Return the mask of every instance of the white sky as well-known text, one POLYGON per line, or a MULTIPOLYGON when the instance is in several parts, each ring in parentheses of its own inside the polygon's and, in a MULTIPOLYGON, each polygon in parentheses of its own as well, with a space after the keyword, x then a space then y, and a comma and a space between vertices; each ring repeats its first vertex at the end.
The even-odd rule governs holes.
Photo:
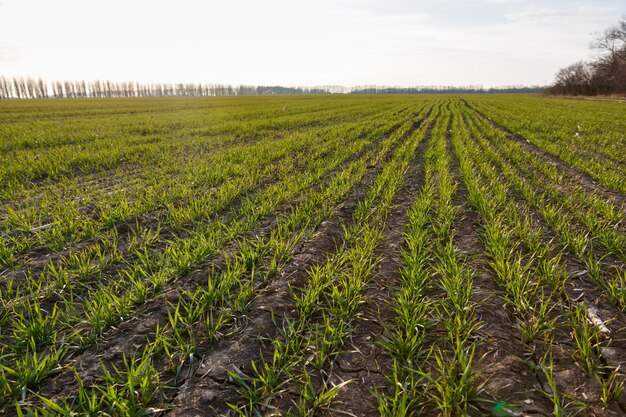
POLYGON ((203 1, 197 0, 0 0, 0 75, 42 77, 46 79, 103 79, 154 82, 205 82, 268 85, 431 85, 482 85, 486 87, 519 84, 529 85, 550 82, 558 68, 591 56, 588 46, 594 33, 615 24, 626 11, 624 0, 552 1, 515 0, 255 0, 203 1))

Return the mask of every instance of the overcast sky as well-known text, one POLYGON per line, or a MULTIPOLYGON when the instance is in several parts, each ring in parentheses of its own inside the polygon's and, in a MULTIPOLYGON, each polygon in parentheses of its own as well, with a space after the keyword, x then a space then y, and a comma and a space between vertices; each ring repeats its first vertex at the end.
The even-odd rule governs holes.
POLYGON ((489 86, 543 84, 551 81, 558 68, 591 56, 588 47, 594 33, 614 24, 626 13, 625 0, 552 1, 516 0, 230 0, 226 1, 174 0, 0 0, 0 75, 42 77, 46 79, 103 79, 154 82, 208 82, 237 84, 324 85, 478 85, 489 86))

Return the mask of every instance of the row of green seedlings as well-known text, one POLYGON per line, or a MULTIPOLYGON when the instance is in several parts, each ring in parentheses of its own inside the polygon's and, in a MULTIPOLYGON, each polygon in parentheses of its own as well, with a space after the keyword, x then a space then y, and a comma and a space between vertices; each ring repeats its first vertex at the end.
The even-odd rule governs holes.
MULTIPOLYGON (((118 188, 119 192, 111 195, 103 195, 96 201, 85 201, 83 192, 80 199, 71 204, 66 201, 50 204, 55 206, 55 214, 46 217, 46 224, 40 224, 42 212, 38 206, 19 211, 8 208, 3 226, 23 233, 5 230, 7 237, 0 249, 0 266, 13 267, 18 265, 17 255, 27 252, 34 247, 43 246, 55 251, 61 250, 69 244, 92 238, 98 234, 134 217, 156 212, 160 220, 176 227, 183 227, 203 219, 206 212, 204 208, 214 198, 218 189, 226 183, 239 192, 245 192, 268 178, 279 178, 290 170, 302 168, 304 155, 327 149, 318 142, 332 140, 345 135, 351 135, 361 127, 359 122, 349 121, 335 126, 315 129, 304 134, 288 135, 278 142, 263 140, 253 146, 239 145, 228 148, 224 151, 194 158, 182 169, 172 167, 179 164, 177 155, 171 155, 166 159, 171 167, 179 171, 174 176, 167 172, 146 173, 144 181, 131 188, 125 182, 123 188, 118 188), (95 214, 85 214, 83 208, 87 203, 95 214), (33 223, 33 215, 39 220, 33 223)), ((365 119, 371 122, 380 120, 381 113, 365 119)), ((48 194, 45 201, 57 201, 56 194, 48 194)))
MULTIPOLYGON (((131 307, 139 302, 147 300, 138 287, 146 284, 150 285, 155 284, 154 277, 164 282, 169 278, 164 273, 168 271, 161 271, 159 275, 153 274, 146 278, 153 279, 152 282, 136 284, 131 282, 131 288, 125 293, 125 297, 117 297, 115 292, 108 288, 104 288, 98 290, 98 297, 94 298, 93 294, 87 302, 84 310, 88 320, 92 318, 97 320, 94 324, 93 320, 90 327, 85 328, 83 333, 74 333, 65 336, 64 344, 69 344, 68 338, 70 338, 73 344, 85 344, 91 342, 107 327, 119 321, 121 317, 126 317, 132 312, 131 307), (142 298, 142 300, 138 300, 138 296, 142 298)), ((16 386, 21 388, 22 391, 32 385, 36 385, 36 382, 30 381, 25 382, 25 378, 21 375, 26 374, 28 369, 32 370, 32 364, 28 363, 28 359, 20 360, 20 364, 24 364, 20 375, 11 375, 18 383, 12 387, 14 395, 16 386)), ((281 197, 281 201, 287 201, 289 195, 284 192, 291 192, 293 197, 294 189, 291 190, 283 185, 283 188, 277 188, 275 192, 282 190, 279 195, 274 197, 281 197)), ((249 206, 247 211, 242 213, 250 216, 260 207, 253 204, 249 206)), ((359 160, 358 164, 363 165, 366 160, 371 161, 373 149, 369 154, 359 160)), ((382 152, 388 147, 392 138, 388 138, 385 142, 382 152)), ((264 211, 266 216, 274 207, 270 206, 264 211)), ((41 380, 46 375, 38 373, 37 380, 41 380)), ((58 332, 54 331, 49 331, 52 337, 56 337, 58 332)), ((312 189, 306 196, 315 195, 312 189)), ((214 240, 209 239, 205 241, 205 245, 214 240)), ((34 355, 27 355, 26 357, 32 359, 34 355)), ((323 160, 319 162, 322 164, 329 162, 323 160)), ((307 173, 301 173, 300 176, 304 177, 307 173)), ((239 224, 244 225, 248 223, 243 222, 239 224)), ((241 216, 240 219, 245 218, 245 216, 241 216)), ((219 228, 223 231, 227 229, 219 228)), ((190 248, 194 248, 193 244, 190 248)))
MULTIPOLYGON (((113 265, 107 262, 93 264, 95 260, 106 261, 112 260, 121 261, 123 251, 116 246, 107 248, 103 251, 101 246, 89 247, 80 252, 61 259, 60 265, 56 265, 50 260, 47 269, 40 275, 40 279, 30 277, 26 279, 27 291, 9 284, 2 293, 7 296, 6 300, 10 302, 10 310, 20 310, 20 302, 26 300, 21 306, 25 306, 27 311, 32 310, 31 300, 45 300, 47 295, 52 295, 65 288, 72 292, 72 296, 78 294, 76 286, 84 286, 86 291, 92 282, 102 283, 102 276, 107 272, 106 268, 113 265), (109 260, 105 256, 109 254, 109 260), (20 293, 21 297, 15 297, 20 293)), ((149 246, 156 244, 159 237, 160 227, 157 226, 155 233, 149 229, 141 230, 144 239, 139 246, 135 247, 137 241, 136 236, 129 240, 127 248, 130 253, 126 255, 126 262, 130 262, 133 250, 137 250, 137 256, 145 266, 150 260, 149 246)), ((237 186, 232 187, 229 185, 222 190, 227 193, 212 201, 212 205, 205 205, 205 210, 209 213, 219 212, 229 206, 236 196, 230 193, 237 192, 237 186)))
MULTIPOLYGON (((543 280, 544 284, 549 286, 552 291, 553 296, 562 300, 567 311, 567 316, 577 348, 576 360, 586 374, 595 379, 599 384, 602 391, 601 399, 604 407, 617 400, 623 391, 624 381, 619 369, 619 365, 608 365, 602 353, 610 344, 609 330, 595 314, 591 313, 584 302, 578 303, 573 302, 569 299, 565 290, 565 284, 567 277, 561 264, 561 255, 551 241, 542 236, 542 231, 540 227, 533 228, 532 220, 528 208, 521 216, 517 216, 516 206, 509 201, 502 204, 506 206, 505 212, 511 225, 511 231, 531 254, 531 258, 535 259, 536 268, 532 271, 543 280), (548 255, 552 253, 557 253, 552 258, 548 255)), ((540 313, 530 321, 530 326, 523 328, 526 340, 530 340, 549 329, 541 324, 550 323, 549 315, 551 308, 536 309, 540 313)), ((598 283, 601 276, 601 271, 597 269, 587 273, 598 283)), ((528 292, 537 291, 540 283, 528 292)), ((492 181, 496 181, 496 177, 492 175, 492 181)), ((482 147, 480 152, 485 153, 482 147)))
POLYGON ((510 162, 507 166, 509 170, 515 169, 528 180, 529 185, 541 190, 545 196, 570 213, 571 217, 565 219, 568 223, 575 219, 585 233, 589 234, 592 241, 596 241, 610 253, 622 259, 626 259, 626 236, 618 231, 623 227, 624 211, 609 201, 605 200, 598 195, 587 191, 579 184, 568 187, 564 182, 563 177, 553 165, 528 152, 524 152, 522 147, 517 143, 506 139, 506 135, 496 129, 490 128, 489 124, 480 118, 473 112, 465 112, 468 118, 476 128, 490 133, 486 138, 510 162))
MULTIPOLYGON (((94 303, 90 302, 91 309, 86 309, 87 312, 91 314, 100 312, 106 315, 105 320, 117 320, 116 316, 121 315, 122 317, 126 314, 122 314, 130 307, 128 302, 122 307, 126 309, 123 313, 117 309, 111 309, 111 299, 115 299, 115 291, 109 294, 108 291, 112 289, 103 287, 99 293, 105 298, 100 300, 103 301, 96 307, 103 307, 94 309, 94 303)), ((38 328, 42 327, 46 330, 45 332, 48 337, 52 337, 56 332, 52 323, 56 323, 57 314, 52 314, 52 317, 46 317, 43 323, 39 322, 35 317, 34 323, 27 323, 27 332, 35 332, 36 334, 38 328)), ((142 294, 146 291, 134 291, 133 295, 142 294)), ((248 211, 251 211, 255 209, 254 205, 248 206, 248 211)), ((135 286, 135 290, 140 289, 135 286)), ((27 336, 24 340, 28 340, 27 336)), ((97 326, 96 327, 96 331, 98 331, 97 326)), ((39 317, 42 316, 38 314, 39 317)))
POLYGON ((420 194, 408 213, 409 223, 406 231, 400 287, 393 301, 393 308, 396 315, 395 324, 384 344, 393 361, 388 377, 389 385, 387 393, 377 392, 380 414, 384 416, 407 416, 435 410, 441 416, 464 416, 473 411, 481 392, 479 361, 476 357, 477 331, 480 327, 475 304, 471 301, 473 273, 458 257, 455 249, 453 226, 459 209, 451 203, 457 187, 450 174, 446 145, 446 134, 449 117, 448 112, 434 129, 431 144, 425 154, 425 182, 420 194), (444 336, 440 339, 436 337, 438 327, 444 330, 444 336), (430 297, 435 292, 441 292, 437 301, 430 297))
POLYGON ((240 385, 239 393, 243 400, 237 404, 230 404, 233 414, 251 416, 260 413, 285 412, 290 415, 311 416, 323 410, 329 410, 334 399, 349 381, 337 381, 332 372, 334 362, 344 349, 350 335, 354 329, 353 324, 364 301, 363 291, 377 262, 374 253, 383 236, 383 230, 394 196, 403 184, 404 175, 414 157, 415 152, 434 116, 431 115, 395 152, 392 159, 386 163, 353 213, 351 225, 345 225, 342 243, 326 262, 309 268, 309 277, 303 288, 293 290, 295 313, 290 317, 284 317, 278 327, 278 337, 272 340, 272 352, 269 357, 251 363, 254 374, 250 377, 231 371, 230 376, 240 385), (296 398, 290 397, 289 392, 298 393, 296 398))
POLYGON ((14 150, 9 153, 13 156, 0 168, 0 177, 5 185, 2 189, 2 197, 8 199, 15 197, 22 191, 30 189, 32 182, 50 182, 80 172, 115 168, 128 163, 139 164, 147 168, 158 161, 162 154, 177 153, 184 146, 202 150, 205 144, 217 144, 237 141, 241 138, 278 132, 298 126, 314 126, 324 123, 331 124, 338 120, 348 119, 356 114, 378 111, 371 103, 363 103, 359 106, 345 106, 343 111, 335 106, 319 111, 302 112, 294 117, 284 111, 282 117, 258 117, 271 114, 267 104, 251 111, 244 110, 239 106, 222 111, 208 112, 200 108, 184 111, 161 113, 158 123, 151 114, 105 115, 94 118, 68 119, 65 123, 49 122, 39 119, 37 114, 24 122, 6 125, 0 131, 0 138, 6 138, 5 143, 16 144, 24 137, 37 138, 29 149, 14 150), (173 134, 177 137, 176 141, 168 140, 173 134), (79 146, 84 139, 89 142, 79 146))
MULTIPOLYGON (((42 279, 27 279, 27 289, 32 290, 19 292, 10 285, 4 291, 7 300, 11 300, 7 311, 18 307, 14 304, 23 299, 29 300, 33 299, 44 300, 46 294, 41 291, 42 286, 48 289, 47 293, 57 294, 66 290, 71 292, 69 298, 81 293, 76 289, 84 287, 84 292, 90 288, 89 284, 95 281, 100 286, 105 279, 108 265, 94 264, 94 259, 102 260, 102 253, 111 253, 110 258, 120 260, 123 252, 116 246, 110 246, 103 250, 91 251, 88 247, 82 252, 66 259, 62 258, 59 267, 51 263, 41 276, 42 279), (73 278, 79 280, 74 282, 73 278)), ((138 264, 148 271, 154 269, 155 257, 160 256, 162 245, 158 245, 159 231, 158 227, 155 232, 148 229, 144 230, 140 229, 142 239, 138 242, 134 235, 129 241, 128 248, 124 261, 130 264, 131 268, 125 268, 123 272, 133 272, 132 266, 138 264), (133 251, 137 254, 137 260, 133 259, 133 251)), ((350 148, 344 150, 343 156, 351 156, 353 152, 362 151, 364 147, 371 146, 371 134, 366 139, 350 148)), ((219 210, 225 208, 233 200, 229 195, 215 202, 215 208, 219 210)), ((211 224, 213 234, 218 233, 233 232, 233 226, 223 231, 220 222, 215 222, 211 224)), ((253 209, 251 200, 244 204, 243 210, 253 209)), ((188 235, 189 231, 185 231, 179 239, 183 242, 188 235)), ((379 129, 374 129, 374 137, 381 134, 379 129)), ((262 196, 265 190, 261 190, 256 197, 262 196)), ((327 164, 329 168, 342 161, 337 160, 336 164, 327 164)), ((236 213, 231 217, 235 218, 242 213, 236 213)), ((197 230, 204 226, 198 225, 197 230)), ((125 275, 118 272, 118 276, 125 275)), ((207 207, 208 212, 212 207, 207 207)), ((168 246, 173 246, 171 241, 168 246)))
POLYGON ((599 182, 622 192, 626 192, 626 184, 620 162, 610 160, 620 154, 618 146, 610 157, 601 156, 602 150, 623 142, 623 138, 619 138, 620 130, 611 131, 611 116, 591 117, 586 120, 581 120, 585 112, 590 109, 581 107, 572 112, 576 115, 574 120, 562 107, 550 110, 545 106, 540 106, 540 111, 535 105, 529 106, 516 105, 503 108, 491 105, 487 106, 476 105, 477 109, 493 118, 511 130, 523 132, 525 138, 541 149, 560 158, 573 167, 589 175, 599 182), (598 131, 614 137, 600 144, 595 143, 602 135, 598 131), (593 131, 593 134, 581 134, 580 124, 586 125, 585 130, 593 131), (563 131, 556 130, 554 126, 567 126, 563 131), (528 120, 536 121, 529 127, 528 120), (531 116, 529 112, 539 111, 531 116))
MULTIPOLYGON (((258 296, 268 281, 278 274, 290 257, 293 247, 299 242, 310 238, 315 228, 331 215, 335 206, 348 191, 364 177, 368 166, 379 163, 395 141, 401 139, 404 130, 386 140, 382 148, 363 157, 333 178, 330 183, 304 200, 279 222, 268 237, 242 242, 238 253, 226 261, 226 268, 209 274, 207 286, 183 292, 178 303, 171 304, 166 324, 156 329, 156 338, 131 360, 124 359, 124 369, 115 369, 111 374, 103 364, 104 374, 88 391, 79 379, 77 400, 59 404, 43 399, 47 408, 59 413, 92 413, 105 412, 122 416, 141 415, 150 409, 149 405, 163 388, 160 383, 162 372, 156 371, 155 354, 165 355, 168 368, 166 372, 173 373, 175 380, 179 378, 185 366, 192 367, 197 360, 197 353, 200 343, 212 343, 234 332, 244 316, 254 298, 258 296), (130 379, 145 381, 142 385, 150 389, 141 391, 141 395, 132 392, 130 379)), ((30 408, 31 412, 43 413, 45 409, 30 408)))
MULTIPOLYGON (((42 273, 35 277, 26 277, 26 290, 21 289, 8 278, 6 287, 2 291, 12 303, 17 301, 16 293, 20 292, 23 298, 43 299, 48 294, 70 287, 74 289, 76 285, 88 287, 91 282, 101 282, 110 270, 124 257, 124 262, 137 261, 133 258, 147 257, 151 246, 165 246, 167 236, 160 237, 160 226, 163 221, 170 229, 174 226, 170 223, 194 224, 195 229, 205 228, 205 224, 200 220, 214 220, 219 214, 230 207, 254 185, 253 175, 250 180, 244 177, 238 181, 235 179, 219 188, 202 200, 200 204, 192 201, 189 205, 197 215, 183 216, 186 220, 181 222, 180 218, 156 220, 156 226, 145 226, 137 225, 128 236, 122 236, 114 229, 108 233, 109 239, 102 235, 96 243, 62 257, 60 261, 50 260, 42 273)), ((302 155, 313 152, 318 159, 332 152, 341 141, 334 139, 325 145, 317 144, 319 151, 303 152, 300 159, 309 160, 302 155)), ((269 178, 275 178, 279 174, 293 173, 297 171, 295 165, 287 164, 288 169, 279 169, 275 172, 265 174, 266 188, 269 178)), ((360 147, 371 146, 371 135, 365 135, 358 143, 360 147)), ((352 135, 362 134, 362 130, 343 132, 352 135)), ((264 188, 257 184, 257 194, 262 194, 264 188)), ((183 230, 179 239, 184 238, 188 230, 183 230)), ((371 126, 364 123, 364 129, 371 126)), ((271 166, 263 168, 266 172, 271 166)), ((343 133, 340 129, 334 133, 343 133)), ((262 176, 256 182, 263 180, 262 176)), ((182 206, 181 211, 187 208, 182 206)))
POLYGON ((566 274, 561 261, 562 255, 543 235, 542 228, 535 226, 528 210, 523 211, 507 196, 508 188, 489 166, 483 150, 470 142, 468 131, 458 126, 466 137, 457 140, 458 155, 465 155, 461 163, 462 174, 468 186, 470 202, 483 218, 486 251, 491 260, 490 265, 498 284, 504 291, 504 301, 513 311, 517 328, 528 347, 529 354, 534 356, 551 389, 544 392, 552 402, 555 415, 563 415, 568 407, 584 407, 583 403, 572 398, 568 404, 565 397, 556 388, 554 382, 551 350, 558 320, 565 314, 578 347, 576 359, 584 371, 598 382, 602 392, 601 399, 606 408, 621 395, 624 386, 618 368, 605 367, 601 372, 599 367, 593 368, 586 365, 590 360, 589 350, 593 347, 598 354, 594 360, 600 362, 603 347, 599 337, 584 340, 580 335, 593 333, 598 337, 601 328, 592 322, 589 314, 580 314, 587 311, 585 304, 570 301, 565 291, 566 274), (539 355, 540 348, 546 352, 543 356, 539 355), (558 302, 563 300, 564 308, 558 302), (528 252, 525 256, 521 248, 528 252))
MULTIPOLYGON (((625 236, 616 231, 617 225, 595 223, 591 214, 585 221, 579 221, 580 228, 571 226, 576 223, 568 211, 578 218, 585 218, 589 212, 579 208, 578 204, 569 197, 561 203, 552 201, 556 197, 538 187, 541 179, 536 180, 534 185, 517 173, 508 160, 517 158, 524 152, 516 147, 509 148, 504 156, 494 150, 481 131, 472 126, 472 132, 474 132, 483 152, 498 166, 504 175, 529 204, 540 213, 545 221, 553 228, 560 240, 561 245, 576 257, 586 268, 586 272, 596 285, 605 290, 611 303, 626 311, 626 270, 618 265, 612 267, 602 264, 603 256, 594 251, 594 240, 600 242, 611 254, 623 260, 625 236)), ((508 146, 515 146, 509 142, 508 146)))
POLYGON ((549 179, 550 191, 568 190, 564 196, 573 198, 589 211, 589 215, 593 217, 594 223, 603 220, 612 224, 615 228, 619 228, 624 215, 624 207, 619 207, 610 196, 590 192, 572 175, 561 171, 544 156, 530 152, 523 152, 520 144, 508 139, 506 134, 493 127, 474 111, 464 107, 462 110, 464 117, 484 130, 490 130, 488 138, 494 146, 509 155, 512 149, 516 151, 510 160, 526 175, 538 176, 540 174, 549 179))
MULTIPOLYGON (((285 170, 293 171, 297 169, 294 165, 297 159, 305 159, 302 155, 310 156, 305 149, 298 154, 294 155, 292 159, 288 159, 288 163, 281 164, 271 173, 273 163, 285 156, 284 151, 274 152, 267 158, 262 158, 263 154, 267 154, 272 148, 266 148, 263 152, 259 152, 257 159, 263 161, 262 170, 267 172, 263 174, 249 175, 238 180, 233 180, 219 189, 216 189, 199 199, 193 199, 185 206, 173 208, 175 215, 167 216, 161 220, 157 219, 157 222, 164 222, 171 226, 181 227, 190 225, 214 216, 214 211, 210 209, 218 203, 216 209, 223 209, 249 189, 255 185, 254 178, 258 187, 258 181, 265 179, 266 183, 270 178, 276 178, 276 174, 286 175, 285 170), (285 169, 280 169, 283 165, 285 169)), ((88 250, 93 251, 91 255, 72 256, 81 266, 93 264, 93 257, 103 252, 97 247, 90 246, 88 250)), ((307 138, 305 142, 307 149, 315 142, 319 151, 314 153, 319 157, 333 148, 332 146, 322 146, 315 140, 307 138)), ((334 130, 325 140, 328 144, 329 137, 335 140, 335 145, 337 135, 345 134, 350 136, 360 134, 356 130, 334 130)), ((294 151, 303 147, 300 140, 288 145, 282 147, 294 151)), ((118 253, 115 247, 108 247, 106 252, 118 253)), ((245 163, 253 167, 257 164, 252 160, 245 163)), ((110 234, 117 236, 116 230, 112 230, 110 234)), ((247 154, 249 160, 251 155, 247 154)))

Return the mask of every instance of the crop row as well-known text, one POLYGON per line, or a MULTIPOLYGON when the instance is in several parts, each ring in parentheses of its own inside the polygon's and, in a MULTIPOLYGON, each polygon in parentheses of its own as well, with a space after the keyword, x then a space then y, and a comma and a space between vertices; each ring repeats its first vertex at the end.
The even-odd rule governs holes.
MULTIPOLYGON (((561 355, 563 350, 570 351, 583 374, 576 377, 588 386, 586 395, 601 403, 603 407, 614 407, 623 390, 624 382, 619 363, 607 363, 602 351, 614 342, 608 335, 610 332, 584 298, 572 299, 572 277, 568 272, 567 251, 580 255, 575 244, 566 239, 586 238, 572 229, 568 235, 545 215, 545 211, 551 209, 549 200, 537 200, 536 189, 528 188, 524 191, 519 184, 523 184, 524 178, 514 171, 506 171, 506 162, 485 140, 486 132, 458 123, 459 135, 453 138, 459 159, 461 172, 468 190, 468 200, 482 218, 486 253, 497 284, 501 288, 504 304, 509 306, 511 317, 522 341, 526 344, 532 370, 539 373, 545 397, 550 401, 554 415, 562 415, 574 409, 582 410, 592 406, 589 398, 582 398, 574 393, 565 381, 557 379, 557 371, 562 372, 565 365, 555 365, 553 357, 561 355), (556 245, 533 213, 540 213, 564 244, 556 245), (569 334, 576 349, 564 347, 569 334), (516 201, 516 194, 511 190, 516 190, 524 200, 516 201), (499 176, 494 167, 500 167, 505 175, 499 176), (562 327, 571 329, 571 333, 563 332, 562 327)), ((612 272, 602 273, 598 264, 594 270, 589 267, 589 262, 594 262, 593 253, 586 253, 579 261, 588 263, 586 275, 603 289, 617 287, 608 297, 619 305, 620 282, 623 278, 618 268, 616 277, 612 272)), ((562 218, 565 214, 553 206, 556 216, 562 218)))
POLYGON ((557 156, 575 168, 589 175, 598 181, 623 193, 626 189, 626 161, 623 150, 626 143, 623 107, 620 103, 595 103, 591 106, 587 103, 581 101, 542 99, 539 106, 536 98, 491 97, 472 101, 482 112, 510 130, 520 133, 523 137, 547 152, 557 156), (535 105, 530 105, 529 100, 535 100, 535 105))

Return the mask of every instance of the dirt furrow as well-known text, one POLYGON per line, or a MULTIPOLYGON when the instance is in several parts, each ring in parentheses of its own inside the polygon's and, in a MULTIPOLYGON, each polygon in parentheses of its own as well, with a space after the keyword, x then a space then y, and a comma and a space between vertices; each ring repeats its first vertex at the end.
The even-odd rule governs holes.
MULTIPOLYGON (((336 408, 351 415, 361 417, 379 415, 377 402, 374 392, 382 390, 386 387, 385 373, 391 368, 391 358, 385 348, 376 342, 383 339, 387 324, 394 322, 394 313, 391 305, 393 294, 399 284, 402 265, 401 248, 404 240, 403 236, 408 220, 407 212, 418 194, 424 181, 424 152, 431 138, 432 127, 437 121, 433 121, 420 143, 403 180, 403 185, 397 193, 384 229, 385 237, 375 252, 375 257, 380 260, 364 294, 365 302, 362 307, 363 314, 353 323, 355 329, 346 345, 346 351, 338 356, 331 375, 336 384, 348 380, 352 381, 343 388, 336 398, 336 408)), ((333 415, 332 411, 325 414, 333 415)))
MULTIPOLYGON (((562 256, 560 263, 568 277, 565 282, 566 299, 553 294, 551 288, 542 288, 545 294, 555 305, 556 310, 551 314, 551 318, 556 320, 556 325, 553 331, 552 356, 554 363, 554 379, 562 392, 570 398, 587 403, 581 410, 581 416, 590 416, 603 415, 604 412, 600 403, 600 386, 594 379, 584 374, 574 360, 576 350, 568 320, 577 302, 583 301, 597 311, 600 318, 605 321, 612 333, 612 338, 618 343, 610 345, 606 352, 613 366, 624 366, 626 358, 626 346, 622 343, 626 338, 626 329, 623 324, 624 313, 613 307, 608 301, 605 294, 592 283, 586 273, 586 267, 571 255, 561 251, 562 256)), ((499 314, 499 321, 507 317, 509 324, 504 330, 506 337, 501 340, 506 345, 515 348, 523 347, 521 355, 515 354, 516 360, 524 362, 525 371, 519 368, 520 364, 509 369, 507 364, 500 377, 510 372, 508 377, 510 381, 534 374, 536 381, 530 405, 524 399, 521 404, 522 409, 529 406, 528 412, 536 412, 549 413, 551 405, 541 395, 540 390, 549 387, 545 377, 538 368, 538 359, 545 349, 534 343, 530 344, 523 341, 515 328, 515 319, 512 313, 505 308, 503 314, 499 314), (540 404, 543 399, 544 407, 535 408, 536 404, 540 404)), ((540 213, 527 202, 507 180, 498 166, 492 163, 502 182, 508 187, 508 194, 519 208, 527 208, 535 226, 542 229, 542 241, 549 245, 558 240, 558 236, 542 217, 540 213)), ((502 293, 493 281, 485 294, 492 297, 502 293)), ((487 362, 489 371, 499 369, 498 364, 487 362)), ((613 404, 611 409, 623 407, 625 396, 617 404, 613 404)), ((498 378, 494 378, 494 384, 497 389, 502 386, 498 378)), ((559 252, 556 248, 550 255, 555 256, 559 252)), ((522 386, 533 387, 524 383, 522 386)), ((529 390, 523 394, 528 396, 529 390)))
POLYGON ((538 374, 528 363, 528 348, 513 325, 515 320, 503 304, 504 293, 497 285, 492 272, 489 268, 485 248, 480 236, 483 226, 480 214, 469 206, 467 189, 459 171, 459 163, 448 132, 446 145, 450 159, 450 173, 457 185, 456 192, 453 198, 453 203, 458 209, 457 219, 453 227, 455 247, 464 261, 474 272, 472 301, 477 304, 479 316, 482 325, 478 330, 478 335, 483 341, 478 344, 477 357, 482 359, 478 368, 482 376, 479 382, 484 383, 484 393, 480 395, 488 401, 479 404, 481 412, 488 416, 502 404, 519 411, 530 414, 543 410, 549 410, 549 403, 536 388, 538 374))

